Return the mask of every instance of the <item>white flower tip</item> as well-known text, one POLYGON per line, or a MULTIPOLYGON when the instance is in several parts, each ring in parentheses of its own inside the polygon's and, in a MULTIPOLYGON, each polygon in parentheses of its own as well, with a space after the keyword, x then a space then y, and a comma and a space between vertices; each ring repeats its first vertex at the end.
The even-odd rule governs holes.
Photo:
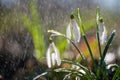
POLYGON ((113 30, 113 33, 117 32, 115 31, 117 30, 113 30))

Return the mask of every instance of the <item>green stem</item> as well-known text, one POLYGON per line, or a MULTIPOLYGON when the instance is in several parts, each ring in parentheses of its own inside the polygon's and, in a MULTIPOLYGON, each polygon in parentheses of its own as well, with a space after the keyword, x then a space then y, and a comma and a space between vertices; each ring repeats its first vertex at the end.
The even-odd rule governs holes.
MULTIPOLYGON (((117 77, 119 77, 118 75, 120 74, 120 67, 118 67, 115 74, 114 75, 112 79, 113 80, 117 80, 117 77)), ((119 79, 120 79, 120 78, 119 78, 119 79)))
POLYGON ((83 61, 85 60, 85 58, 82 54, 78 47, 77 46, 74 42, 75 41, 73 41, 65 36, 62 37, 64 37, 70 41, 76 49, 80 55, 83 61))
POLYGON ((97 30, 97 35, 98 45, 100 56, 101 58, 102 56, 102 54, 100 42, 99 32, 97 30))
POLYGON ((87 46, 90 53, 91 58, 93 62, 94 67, 95 65, 95 61, 93 56, 92 51, 89 44, 87 39, 85 35, 83 35, 83 37, 87 46))
MULTIPOLYGON (((69 40, 73 45, 76 49, 80 55, 83 61, 85 60, 85 58, 82 54, 78 47, 77 46, 74 42, 75 41, 73 41, 65 36, 66 35, 60 34, 62 35, 58 35, 61 36, 69 40)), ((50 38, 54 37, 52 36, 51 34, 50 38)), ((52 32, 53 32, 53 31, 49 31, 52 32)), ((55 32, 56 31, 54 31, 54 32, 55 32)), ((56 36, 57 36, 57 35, 56 34, 56 36)))

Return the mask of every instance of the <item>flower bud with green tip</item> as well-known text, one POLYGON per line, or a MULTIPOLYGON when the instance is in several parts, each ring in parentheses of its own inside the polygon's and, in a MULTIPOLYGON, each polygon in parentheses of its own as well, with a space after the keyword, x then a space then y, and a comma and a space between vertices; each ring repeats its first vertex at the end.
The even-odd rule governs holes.
MULTIPOLYGON (((71 19, 67 27, 66 32, 66 37, 72 40, 74 40, 75 43, 81 42, 80 41, 81 38, 80 29, 77 22, 74 18, 74 15, 71 15, 70 17, 71 19)), ((69 44, 69 39, 68 42, 69 44)))

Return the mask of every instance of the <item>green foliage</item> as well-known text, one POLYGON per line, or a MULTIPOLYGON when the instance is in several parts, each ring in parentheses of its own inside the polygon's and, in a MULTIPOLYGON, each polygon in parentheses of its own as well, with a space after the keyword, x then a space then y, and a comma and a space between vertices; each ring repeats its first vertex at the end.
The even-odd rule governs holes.
MULTIPOLYGON (((47 32, 51 33, 50 38, 51 39, 56 36, 58 37, 57 41, 56 41, 58 49, 59 47, 60 52, 62 52, 66 49, 67 45, 67 43, 65 39, 69 40, 77 50, 80 55, 82 61, 86 63, 86 66, 83 66, 79 61, 69 60, 62 60, 62 64, 66 63, 70 65, 70 67, 66 68, 62 67, 53 69, 47 69, 49 70, 45 72, 45 74, 38 75, 35 79, 39 78, 39 76, 48 75, 48 79, 59 80, 61 80, 61 77, 64 80, 75 80, 76 78, 84 80, 105 80, 109 79, 108 69, 107 68, 106 64, 104 60, 110 45, 115 35, 115 31, 113 31, 104 48, 103 52, 102 53, 100 42, 100 38, 99 33, 98 26, 100 23, 100 19, 101 17, 99 8, 97 8, 96 17, 97 32, 98 46, 100 54, 100 59, 99 59, 97 64, 95 63, 95 59, 94 59, 92 50, 88 41, 86 35, 85 31, 92 27, 91 26, 95 25, 95 23, 92 23, 94 20, 86 25, 83 24, 82 20, 82 16, 80 11, 78 7, 77 14, 78 15, 69 16, 73 18, 73 17, 77 20, 79 27, 80 25, 80 31, 81 29, 82 36, 86 44, 89 51, 89 53, 91 57, 93 65, 93 70, 90 70, 88 66, 89 66, 86 61, 86 60, 77 46, 74 42, 63 34, 53 30, 50 30, 47 32), (62 36, 62 38, 60 38, 57 36, 62 36), (87 26, 89 27, 84 27, 87 26), (60 74, 60 79, 59 77, 60 74), (51 76, 53 77, 50 77, 51 76)), ((44 38, 42 30, 42 28, 39 17, 37 9, 37 5, 36 7, 35 4, 33 0, 30 0, 30 5, 31 18, 27 17, 26 15, 22 15, 22 17, 21 19, 28 30, 31 34, 32 35, 35 48, 35 52, 36 50, 38 55, 37 58, 40 59, 44 56, 44 55, 46 47, 45 46, 44 38)), ((116 67, 118 68, 115 68, 115 75, 113 76, 113 80, 119 79, 120 71, 120 67, 116 67)))
POLYGON ((66 50, 67 45, 68 45, 66 40, 65 39, 65 38, 58 37, 56 41, 56 45, 58 48, 61 54, 62 53, 66 50), (62 41, 62 42, 61 43, 61 41, 62 41))
POLYGON ((120 65, 118 68, 117 66, 116 72, 113 77, 112 80, 119 80, 120 78, 120 65))
POLYGON ((84 24, 85 28, 84 26, 85 31, 87 31, 95 27, 95 19, 90 19, 92 20, 87 20, 84 24))
MULTIPOLYGON (((100 38, 99 33, 98 26, 100 23, 101 18, 100 13, 99 7, 98 9, 97 7, 96 18, 97 32, 98 46, 100 53, 100 60, 99 58, 97 65, 96 63, 93 56, 92 49, 91 50, 90 45, 87 39, 84 26, 81 17, 82 17, 80 11, 78 7, 77 18, 77 20, 81 30, 82 36, 86 44, 89 51, 89 53, 91 57, 93 64, 93 70, 91 70, 87 67, 89 66, 86 61, 87 60, 83 58, 83 55, 81 55, 82 60, 82 61, 86 63, 87 65, 86 67, 80 64, 81 63, 76 61, 70 60, 64 60, 62 61, 63 65, 64 63, 68 63, 68 64, 72 66, 70 67, 68 68, 59 68, 52 70, 58 73, 66 73, 66 75, 65 75, 63 80, 73 80, 71 79, 75 80, 78 76, 79 79, 86 80, 105 80, 109 79, 109 75, 108 71, 111 69, 107 69, 107 68, 106 64, 104 60, 108 50, 111 43, 114 38, 115 34, 115 29, 112 33, 105 46, 103 52, 101 50, 100 38), (72 67, 74 65, 76 67, 78 68, 75 68, 72 67)), ((64 34, 60 35, 58 35, 55 33, 60 33, 52 30, 54 32, 50 32, 55 34, 58 36, 62 36, 69 40, 70 40, 70 41, 77 50, 79 54, 80 53, 81 54, 80 50, 79 51, 79 47, 78 49, 76 45, 72 40, 67 38, 64 34)), ((113 80, 118 79, 118 75, 120 74, 119 68, 116 68, 115 70, 116 72, 113 78, 113 80)), ((64 46, 66 45, 63 41, 63 45, 60 46, 64 46)), ((61 50, 63 50, 63 47, 61 47, 61 50)), ((74 16, 73 14, 72 18, 74 16)))
POLYGON ((36 4, 34 0, 30 0, 30 4, 29 5, 31 14, 31 18, 30 18, 24 14, 22 14, 22 18, 21 19, 25 26, 28 30, 32 36, 34 44, 35 49, 37 56, 35 56, 39 59, 40 59, 44 56, 46 48, 45 46, 44 35, 42 30, 42 26, 40 22, 39 15, 38 13, 36 4))

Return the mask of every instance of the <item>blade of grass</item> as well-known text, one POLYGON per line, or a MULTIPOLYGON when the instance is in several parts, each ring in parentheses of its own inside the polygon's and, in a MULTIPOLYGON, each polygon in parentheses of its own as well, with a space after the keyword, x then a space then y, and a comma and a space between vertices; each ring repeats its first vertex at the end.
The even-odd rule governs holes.
POLYGON ((102 65, 104 61, 104 59, 108 50, 109 47, 115 35, 115 31, 116 32, 114 29, 109 39, 108 40, 108 41, 104 49, 103 54, 100 61, 100 65, 102 65))
POLYGON ((93 76, 95 78, 94 74, 87 68, 80 64, 80 63, 69 60, 66 59, 61 61, 64 63, 74 64, 74 65, 78 66, 85 71, 88 76, 87 75, 88 79, 92 79, 93 76))
POLYGON ((119 80, 120 78, 120 67, 118 67, 115 74, 114 75, 112 79, 112 80, 119 80), (117 78, 118 76, 118 79, 117 78))
POLYGON ((100 9, 98 7, 96 10, 96 18, 97 30, 98 28, 100 16, 100 9))
POLYGON ((85 34, 84 27, 82 23, 81 14, 79 7, 77 10, 77 14, 78 20, 79 25, 81 28, 82 35, 88 48, 92 61, 93 61, 93 65, 95 66, 95 61, 93 56, 92 51, 89 44, 85 34))
POLYGON ((59 69, 55 69, 54 71, 59 72, 64 72, 71 73, 78 74, 78 76, 85 75, 83 73, 78 70, 77 70, 70 68, 57 68, 59 69))
POLYGON ((98 27, 100 18, 100 9, 98 7, 96 10, 96 19, 97 31, 97 35, 98 45, 100 56, 101 58, 102 55, 100 43, 100 38, 99 33, 98 29, 99 31, 98 27))
POLYGON ((97 35, 98 45, 100 56, 101 58, 102 56, 102 54, 100 42, 99 32, 97 30, 97 35))
POLYGON ((77 12, 78 23, 80 27, 81 33, 83 36, 85 33, 85 32, 82 21, 81 16, 82 18, 80 10, 78 7, 77 12))
POLYGON ((45 72, 41 74, 36 76, 36 77, 33 78, 33 80, 36 80, 40 78, 40 77, 45 75, 49 73, 47 72, 45 72))
POLYGON ((84 39, 88 49, 92 60, 93 62, 94 68, 96 66, 95 61, 93 56, 92 51, 89 44, 87 39, 85 35, 83 35, 83 37, 84 39))

